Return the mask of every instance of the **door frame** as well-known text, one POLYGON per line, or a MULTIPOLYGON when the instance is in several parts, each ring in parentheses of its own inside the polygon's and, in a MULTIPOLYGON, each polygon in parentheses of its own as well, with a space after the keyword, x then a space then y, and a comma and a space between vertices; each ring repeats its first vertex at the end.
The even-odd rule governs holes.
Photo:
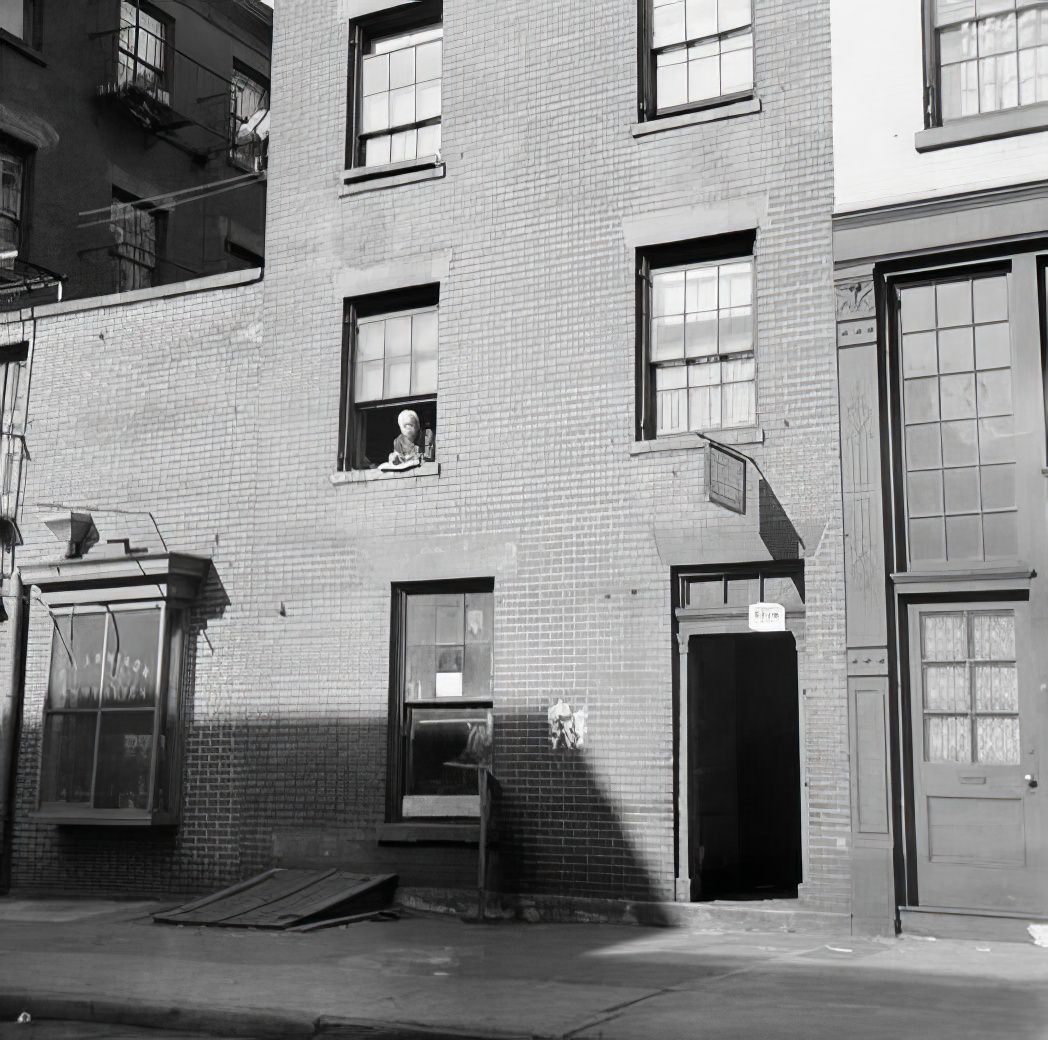
MULTIPOLYGON (((675 902, 691 903, 692 879, 690 875, 690 771, 688 741, 690 729, 688 682, 690 641, 693 636, 751 634, 748 607, 712 607, 708 608, 679 608, 675 611, 677 624, 677 652, 676 783, 677 794, 676 819, 677 843, 675 893, 675 902)), ((794 636, 797 658, 798 748, 800 774, 802 878, 798 888, 798 899, 809 874, 808 799, 806 756, 806 724, 804 698, 806 667, 805 610, 798 609, 786 611, 786 632, 794 636)))

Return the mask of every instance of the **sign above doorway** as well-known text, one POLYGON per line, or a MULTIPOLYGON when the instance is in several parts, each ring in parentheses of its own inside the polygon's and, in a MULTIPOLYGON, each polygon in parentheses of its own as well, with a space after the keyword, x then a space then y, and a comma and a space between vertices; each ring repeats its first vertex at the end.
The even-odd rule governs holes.
POLYGON ((782 604, 760 602, 749 605, 748 626, 750 630, 758 632, 784 632, 786 628, 786 611, 782 604))

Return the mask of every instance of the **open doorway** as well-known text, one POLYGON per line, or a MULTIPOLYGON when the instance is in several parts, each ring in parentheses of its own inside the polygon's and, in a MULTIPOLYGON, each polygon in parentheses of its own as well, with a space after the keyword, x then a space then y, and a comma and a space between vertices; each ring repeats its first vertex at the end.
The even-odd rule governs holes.
POLYGON ((796 643, 791 633, 694 635, 691 640, 688 669, 690 790, 689 795, 690 873, 693 899, 762 899, 795 897, 802 878, 798 684, 796 643))

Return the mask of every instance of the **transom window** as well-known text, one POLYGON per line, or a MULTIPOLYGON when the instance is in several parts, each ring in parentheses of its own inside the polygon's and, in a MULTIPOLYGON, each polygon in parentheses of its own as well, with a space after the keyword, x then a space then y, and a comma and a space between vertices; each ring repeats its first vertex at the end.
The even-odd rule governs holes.
POLYGON ((933 0, 934 37, 938 58, 939 114, 943 121, 1048 101, 1048 0, 933 0))
POLYGON ((1020 762, 1019 699, 1016 665, 1015 615, 1012 610, 938 612, 921 612, 920 627, 925 762, 1016 764, 1020 762))
POLYGON ((909 564, 1008 559, 1017 555, 1016 477, 1008 289, 1008 275, 992 274, 900 288, 899 309, 908 545, 909 564))
POLYGON ((752 257, 651 270, 651 324, 649 338, 649 361, 652 371, 656 435, 750 426, 756 422, 752 257))
POLYGON ((393 767, 394 812, 406 817, 431 816, 473 816, 479 811, 477 767, 490 766, 492 735, 493 592, 490 581, 483 583, 448 583, 435 587, 395 589, 400 629, 395 635, 398 676, 392 709, 396 750, 393 767))
POLYGON ((442 25, 434 25, 412 31, 368 40, 361 63, 360 88, 360 164, 369 167, 440 154, 441 143, 442 25))
POLYGON ((21 247, 26 164, 24 158, 0 143, 0 266, 10 267, 21 247))
POLYGON ((655 68, 656 108, 660 112, 732 97, 752 91, 754 82, 753 36, 751 0, 653 0, 651 45, 655 68))

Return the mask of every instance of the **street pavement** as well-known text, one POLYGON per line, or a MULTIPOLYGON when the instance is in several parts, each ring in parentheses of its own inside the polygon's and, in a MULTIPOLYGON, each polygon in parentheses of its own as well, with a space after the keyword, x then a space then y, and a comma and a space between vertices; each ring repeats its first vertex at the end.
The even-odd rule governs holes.
POLYGON ((151 923, 148 904, 0 899, 0 1037, 27 1040, 145 1036, 146 1027, 230 1037, 410 1038, 451 1036, 571 1038, 575 1040, 817 1040, 906 1040, 988 1040, 1048 1040, 1048 950, 1029 944, 911 939, 876 940, 577 924, 469 924, 453 918, 406 917, 303 934, 181 927, 151 923), (124 1028, 99 1033, 46 1021, 113 1023, 124 1028), (32 1025, 13 1024, 23 1009, 32 1015, 32 1025))

